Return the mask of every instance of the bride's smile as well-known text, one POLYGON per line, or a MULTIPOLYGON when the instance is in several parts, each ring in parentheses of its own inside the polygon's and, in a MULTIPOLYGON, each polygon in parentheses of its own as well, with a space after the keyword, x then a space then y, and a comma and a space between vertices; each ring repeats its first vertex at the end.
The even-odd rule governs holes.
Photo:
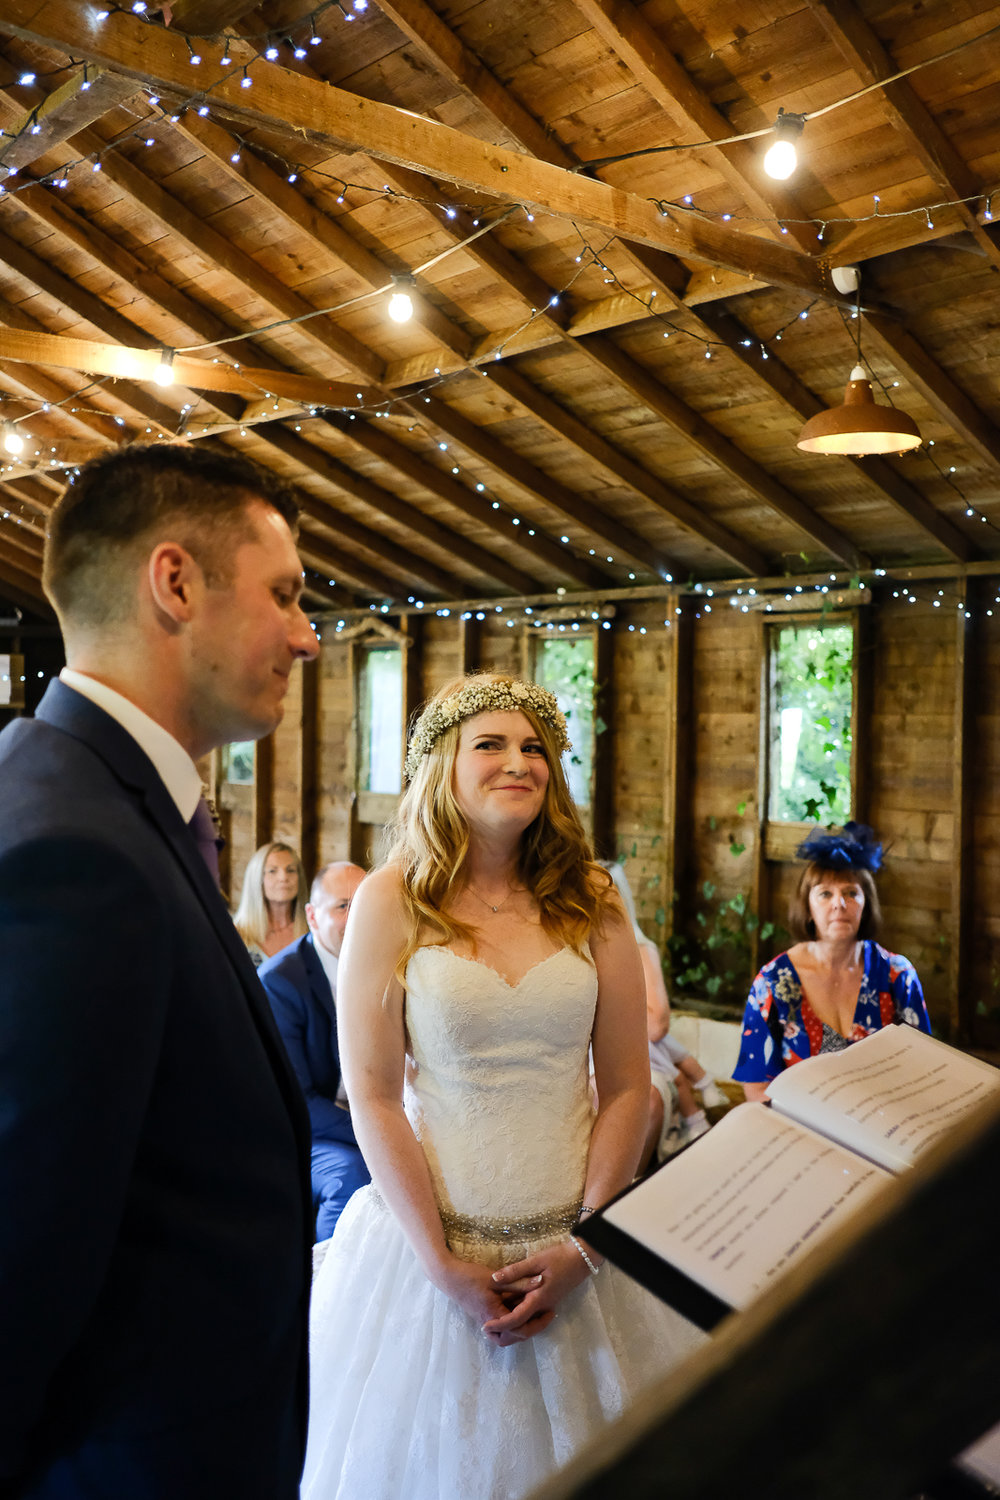
POLYGON ((541 812, 550 772, 543 746, 531 721, 520 711, 499 710, 476 715, 462 724, 454 768, 453 789, 456 803, 473 829, 479 826, 492 828, 512 820, 518 833, 541 812))

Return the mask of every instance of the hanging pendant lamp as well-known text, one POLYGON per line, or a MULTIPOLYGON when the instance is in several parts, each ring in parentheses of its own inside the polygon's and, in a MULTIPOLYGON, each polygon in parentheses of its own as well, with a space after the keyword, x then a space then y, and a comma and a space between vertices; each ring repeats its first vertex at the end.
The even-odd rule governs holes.
POLYGON ((875 404, 870 383, 861 361, 861 324, 860 277, 855 267, 834 268, 832 278, 839 291, 855 290, 857 297, 855 313, 857 324, 856 347, 857 358, 846 388, 843 404, 818 413, 805 422, 796 445, 806 452, 854 456, 877 455, 907 452, 921 445, 922 439, 916 423, 909 415, 891 406, 875 404))
POLYGON ((861 456, 873 454, 901 453, 918 447, 922 440, 917 424, 911 417, 893 407, 876 404, 872 396, 871 383, 859 363, 853 368, 847 385, 843 404, 818 413, 806 422, 798 439, 797 446, 807 452, 861 456))

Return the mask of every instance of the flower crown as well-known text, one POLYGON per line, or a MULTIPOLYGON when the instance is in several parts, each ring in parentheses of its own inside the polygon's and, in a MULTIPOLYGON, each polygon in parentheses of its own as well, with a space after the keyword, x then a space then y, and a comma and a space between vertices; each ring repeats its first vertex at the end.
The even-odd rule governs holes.
POLYGON ((472 676, 459 690, 443 700, 431 701, 420 714, 410 738, 404 769, 406 781, 412 781, 420 762, 444 732, 463 721, 484 712, 529 710, 550 726, 554 732, 560 754, 571 749, 566 720, 553 693, 537 684, 514 679, 472 676))
POLYGON ((864 869, 874 874, 882 864, 883 847, 870 827, 849 821, 840 831, 826 832, 814 831, 796 850, 798 858, 819 864, 828 869, 864 869))

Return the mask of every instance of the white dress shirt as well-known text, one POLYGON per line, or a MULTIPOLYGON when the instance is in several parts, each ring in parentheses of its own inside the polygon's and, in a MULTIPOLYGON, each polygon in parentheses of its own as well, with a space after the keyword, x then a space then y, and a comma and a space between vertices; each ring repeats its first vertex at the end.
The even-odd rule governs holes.
POLYGON ((65 666, 60 673, 60 681, 94 703, 112 717, 137 743, 152 762, 185 823, 190 822, 202 794, 202 781, 194 762, 188 753, 170 733, 122 694, 94 678, 65 666))

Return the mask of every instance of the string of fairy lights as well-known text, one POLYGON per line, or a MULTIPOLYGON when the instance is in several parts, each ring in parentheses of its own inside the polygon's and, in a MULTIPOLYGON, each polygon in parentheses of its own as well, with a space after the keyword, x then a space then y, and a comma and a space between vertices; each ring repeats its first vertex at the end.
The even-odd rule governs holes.
MULTIPOLYGON (((462 213, 473 215, 474 234, 450 247, 434 260, 407 273, 407 279, 414 278, 446 255, 458 252, 479 234, 490 232, 520 211, 532 223, 536 211, 526 205, 506 206, 502 212, 482 224, 483 209, 475 204, 445 203, 438 198, 416 197, 385 185, 380 189, 368 184, 350 182, 334 174, 322 165, 289 160, 256 143, 234 134, 231 162, 238 165, 242 151, 251 151, 279 166, 289 184, 302 177, 325 188, 332 183, 336 205, 356 206, 358 196, 365 195, 364 202, 379 197, 395 198, 434 207, 451 219, 462 213)), ((235 61, 229 54, 236 40, 222 32, 200 38, 183 32, 193 68, 202 64, 204 42, 220 45, 223 50, 220 63, 238 70, 242 87, 252 87, 251 68, 258 59, 271 63, 285 60, 286 56, 302 62, 308 55, 307 47, 321 45, 324 39, 317 30, 317 22, 325 12, 338 9, 346 22, 358 19, 368 8, 367 0, 325 0, 294 22, 282 27, 280 32, 270 31, 238 38, 241 46, 259 41, 261 50, 248 62, 235 61)), ((655 305, 656 289, 642 295, 623 282, 606 258, 607 244, 596 250, 577 225, 573 225, 580 237, 580 250, 562 286, 552 292, 545 306, 532 309, 516 329, 506 332, 495 348, 478 356, 476 363, 502 359, 508 345, 513 344, 536 320, 548 317, 587 269, 593 267, 603 273, 605 281, 643 306, 645 313, 662 327, 664 339, 675 334, 703 345, 706 359, 713 358, 713 348, 730 349, 725 339, 713 339, 688 328, 655 305)), ((933 214, 982 200, 981 221, 992 221, 995 189, 974 196, 890 211, 882 206, 879 195, 874 195, 872 213, 855 217, 839 217, 822 220, 775 220, 752 215, 709 211, 699 207, 689 193, 678 200, 653 200, 663 213, 685 213, 730 223, 753 223, 787 231, 788 224, 818 224, 817 238, 822 241, 829 226, 862 224, 877 219, 923 216, 929 230, 934 228, 933 214)), ((156 144, 148 119, 137 123, 87 156, 82 156, 43 175, 17 180, 17 168, 8 168, 8 181, 0 184, 0 195, 13 194, 38 185, 65 190, 73 170, 89 165, 91 172, 100 172, 102 156, 136 141, 151 149, 156 144)), ((347 413, 349 420, 391 418, 403 405, 410 409, 418 402, 430 403, 434 389, 454 378, 454 373, 435 370, 433 378, 414 389, 380 400, 376 406, 361 407, 347 413)), ((147 95, 151 108, 159 112, 152 123, 176 124, 187 109, 193 109, 202 117, 212 114, 211 91, 233 75, 227 73, 204 90, 187 98, 179 113, 169 113, 155 94, 147 95)), ((98 407, 73 407, 68 404, 106 386, 111 377, 94 380, 57 402, 47 402, 15 419, 15 427, 58 406, 68 406, 71 411, 93 411, 125 428, 125 420, 98 407)), ((793 324, 806 320, 819 298, 815 298, 764 339, 751 335, 739 341, 747 348, 758 347, 762 360, 768 359, 768 344, 776 344, 793 324)), ((954 476, 954 465, 946 470, 929 451, 925 455, 938 474, 962 500, 966 516, 998 529, 988 517, 971 505, 954 476)), ((523 534, 533 538, 537 532, 515 510, 493 495, 484 482, 476 480, 475 489, 516 528, 524 527, 523 534)), ((234 332, 230 339, 164 352, 196 353, 236 339, 251 339, 263 333, 289 326, 301 319, 280 319, 263 327, 234 332)), ((113 14, 129 14, 152 26, 164 24, 139 0, 134 5, 110 4, 97 11, 96 20, 105 20, 113 14)), ((83 89, 90 86, 85 62, 73 60, 47 74, 21 73, 15 81, 25 88, 36 84, 41 77, 54 77, 71 69, 84 69, 83 89)), ((13 134, 0 130, 0 169, 8 146, 26 132, 37 132, 40 128, 36 110, 13 134)), ((408 424, 408 433, 418 432, 439 453, 449 453, 450 444, 437 438, 423 421, 408 424)), ((309 312, 306 317, 328 316, 386 291, 388 287, 374 289, 349 302, 309 312)), ((203 401, 184 407, 178 417, 177 432, 181 432, 203 401)), ((596 548, 589 548, 589 557, 602 557, 607 564, 628 567, 596 548)), ((891 403, 890 389, 865 360, 873 378, 891 403)), ((463 472, 460 464, 449 462, 451 474, 457 477, 463 472)), ((158 437, 165 435, 147 424, 144 435, 158 437)), ((570 535, 560 534, 560 543, 571 547, 570 535)), ((392 606, 384 604, 371 609, 387 613, 392 606)), ((483 610, 463 617, 483 619, 483 610)), ((741 608, 738 590, 731 607, 741 608)), ((628 582, 636 581, 635 571, 627 571, 628 582)), ((943 594, 939 594, 932 604, 939 608, 943 594)), ((545 628, 564 628, 547 620, 545 628)), ((261 395, 268 398, 274 394, 262 387, 261 395)), ((703 602, 702 608, 710 613, 712 604, 703 602)), ((11 430, 0 427, 0 439, 11 430)), ((673 583, 672 576, 666 573, 664 583, 673 583)), ((315 407, 309 415, 318 416, 322 413, 315 407)), ((466 376, 469 367, 464 367, 458 375, 466 376)), ((710 588, 705 595, 705 601, 713 596, 710 588)), ((602 628, 610 628, 609 621, 602 621, 602 628)), ((10 519, 10 512, 4 512, 4 519, 10 519)), ((0 397, 5 405, 11 398, 0 397)), ((823 586, 815 585, 821 594, 823 586)))

